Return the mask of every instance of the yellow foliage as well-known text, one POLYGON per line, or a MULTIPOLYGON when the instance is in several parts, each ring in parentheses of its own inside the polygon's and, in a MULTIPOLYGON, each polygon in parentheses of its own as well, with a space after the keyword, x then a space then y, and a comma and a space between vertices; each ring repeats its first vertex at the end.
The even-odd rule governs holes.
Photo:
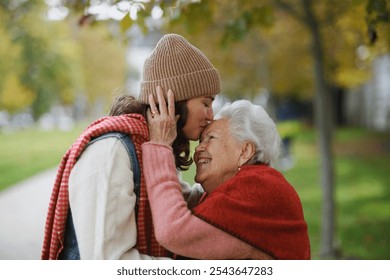
MULTIPOLYGON (((293 95, 299 98, 311 98, 315 90, 314 85, 314 60, 312 47, 313 39, 309 31, 309 27, 305 21, 299 20, 279 7, 274 1, 264 0, 253 1, 249 0, 204 0, 199 4, 188 5, 182 12, 182 18, 167 26, 167 31, 180 33, 187 37, 208 55, 221 74, 224 93, 232 97, 254 93, 261 87, 266 88, 275 95, 293 95), (221 48, 220 42, 227 30, 231 32, 229 38, 233 38, 227 47, 221 48)), ((358 56, 357 49, 361 46, 367 46, 367 42, 366 1, 348 0, 344 1, 314 1, 313 5, 320 30, 325 76, 326 81, 333 86, 346 87, 353 87, 364 82, 369 78, 372 60, 379 54, 389 51, 390 43, 390 32, 387 24, 378 25, 377 30, 380 37, 375 46, 370 46, 370 56, 363 58, 358 56)), ((301 1, 292 1, 285 1, 297 14, 302 16, 303 12, 301 1)))
POLYGON ((69 105, 74 103, 75 99, 75 90, 71 88, 64 88, 61 93, 60 98, 62 104, 69 105))
POLYGON ((366 81, 369 80, 370 76, 370 72, 356 69, 355 70, 349 69, 344 69, 346 68, 342 69, 339 69, 339 71, 336 71, 334 75, 335 75, 335 79, 339 85, 340 85, 346 88, 351 88, 362 84, 362 81, 366 81))
MULTIPOLYGON (((18 71, 19 64, 17 63, 20 55, 21 47, 18 45, 12 42, 9 32, 6 31, 1 23, 0 25, 0 64, 0 93, 4 84, 6 75, 14 72, 18 71)), ((0 12, 0 17, 3 16, 0 12)))
POLYGON ((112 96, 112 92, 125 84, 126 64, 126 50, 124 45, 117 41, 111 40, 109 32, 104 24, 83 30, 80 29, 77 34, 77 38, 80 45, 81 53, 81 63, 83 71, 84 87, 89 104, 93 104, 97 101, 102 101, 107 105, 111 103, 112 96))
POLYGON ((6 77, 4 86, 0 94, 0 108, 3 108, 12 113, 16 112, 29 106, 34 102, 35 96, 32 92, 21 84, 16 75, 11 74, 6 77))
POLYGON ((374 54, 370 51, 368 56, 363 59, 357 55, 357 49, 362 46, 368 49, 367 42, 368 39, 366 31, 366 8, 364 0, 349 6, 330 24, 323 26, 323 30, 324 44, 326 53, 327 71, 327 75, 331 82, 342 87, 349 88, 354 87, 367 81, 370 76, 370 65, 374 54))

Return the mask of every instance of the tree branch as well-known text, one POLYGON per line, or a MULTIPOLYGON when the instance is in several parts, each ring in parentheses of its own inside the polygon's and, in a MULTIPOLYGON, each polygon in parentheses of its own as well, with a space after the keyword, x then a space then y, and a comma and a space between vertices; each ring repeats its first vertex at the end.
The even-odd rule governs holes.
POLYGON ((286 12, 292 16, 297 20, 301 22, 305 22, 305 17, 299 13, 299 11, 293 8, 295 7, 289 3, 284 2, 286 1, 280 0, 274 0, 274 4, 275 3, 277 7, 286 12))

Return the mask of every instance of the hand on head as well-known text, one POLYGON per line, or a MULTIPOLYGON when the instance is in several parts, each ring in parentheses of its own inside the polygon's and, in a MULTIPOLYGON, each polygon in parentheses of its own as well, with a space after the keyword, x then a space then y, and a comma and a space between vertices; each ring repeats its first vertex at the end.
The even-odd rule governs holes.
POLYGON ((158 109, 153 95, 151 93, 149 96, 150 111, 148 110, 147 114, 148 128, 149 126, 150 142, 158 143, 171 146, 177 135, 176 125, 179 115, 175 116, 175 109, 174 96, 173 92, 170 88, 167 93, 167 104, 165 99, 163 90, 159 85, 156 89, 157 93, 158 109))

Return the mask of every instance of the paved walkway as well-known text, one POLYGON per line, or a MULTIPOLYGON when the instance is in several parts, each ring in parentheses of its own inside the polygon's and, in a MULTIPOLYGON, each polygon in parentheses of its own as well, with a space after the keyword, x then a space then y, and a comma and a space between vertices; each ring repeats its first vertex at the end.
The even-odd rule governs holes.
POLYGON ((55 179, 56 169, 51 169, 26 180, 12 187, 0 192, 0 260, 29 260, 40 259, 40 254, 42 246, 45 220, 52 188, 55 179))

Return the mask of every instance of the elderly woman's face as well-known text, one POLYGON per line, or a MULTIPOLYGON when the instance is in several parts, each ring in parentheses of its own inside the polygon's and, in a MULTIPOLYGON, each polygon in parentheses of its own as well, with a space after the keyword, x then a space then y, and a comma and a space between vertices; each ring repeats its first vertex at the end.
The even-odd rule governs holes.
POLYGON ((230 131, 229 120, 225 119, 220 119, 212 122, 202 133, 200 144, 195 150, 195 154, 194 158, 196 165, 196 170, 195 181, 201 184, 207 193, 211 192, 217 187, 225 181, 233 177, 238 172, 238 161, 241 153, 242 145, 231 135, 230 131))

